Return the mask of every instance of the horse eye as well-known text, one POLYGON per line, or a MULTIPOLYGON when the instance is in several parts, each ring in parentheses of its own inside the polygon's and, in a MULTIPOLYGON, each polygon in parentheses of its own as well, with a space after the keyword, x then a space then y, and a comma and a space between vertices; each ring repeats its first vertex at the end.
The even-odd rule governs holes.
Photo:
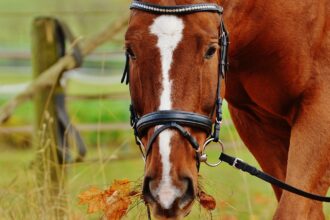
POLYGON ((131 59, 135 60, 136 58, 136 57, 132 49, 131 48, 127 48, 126 51, 126 52, 129 56, 131 59))
POLYGON ((210 47, 207 51, 205 55, 205 58, 208 59, 212 58, 215 53, 217 50, 215 47, 210 47))

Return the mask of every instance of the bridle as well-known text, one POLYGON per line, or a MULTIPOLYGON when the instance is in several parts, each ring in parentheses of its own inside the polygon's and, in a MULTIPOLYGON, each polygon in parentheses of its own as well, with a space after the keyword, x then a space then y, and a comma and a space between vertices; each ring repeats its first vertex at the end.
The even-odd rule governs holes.
MULTIPOLYGON (((227 56, 228 52, 229 38, 228 33, 225 28, 223 20, 221 20, 219 39, 220 53, 218 68, 217 93, 214 108, 209 117, 192 112, 173 110, 156 111, 142 116, 139 116, 136 111, 132 101, 130 107, 130 119, 131 125, 134 131, 135 139, 145 161, 149 154, 153 144, 161 132, 167 129, 176 129, 190 144, 194 149, 196 153, 196 160, 198 171, 200 166, 200 162, 204 162, 211 166, 215 166, 219 164, 211 164, 207 162, 206 154, 200 152, 211 142, 218 142, 222 147, 222 144, 219 139, 220 128, 222 119, 222 99, 220 95, 221 87, 221 81, 225 76, 225 74, 228 68, 228 60, 227 56), (197 140, 182 126, 185 126, 199 129, 205 132, 209 136, 201 150, 197 140), (145 148, 141 140, 148 129, 157 126, 145 148), (215 122, 213 123, 211 118, 215 113, 215 122)), ((187 14, 206 12, 216 13, 222 15, 223 11, 222 7, 216 4, 211 3, 191 4, 187 5, 165 6, 137 1, 133 1, 130 7, 131 11, 133 9, 143 11, 154 14, 171 15, 179 15, 183 16, 187 14)), ((129 83, 130 73, 130 58, 128 53, 126 53, 126 63, 125 68, 121 82, 129 83)))

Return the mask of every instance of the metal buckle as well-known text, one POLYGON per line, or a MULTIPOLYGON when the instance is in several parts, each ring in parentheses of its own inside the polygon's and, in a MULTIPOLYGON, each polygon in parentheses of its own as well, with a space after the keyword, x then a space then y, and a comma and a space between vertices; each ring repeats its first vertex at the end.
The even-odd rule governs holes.
POLYGON ((234 168, 239 169, 236 165, 239 163, 237 162, 243 162, 243 160, 239 158, 235 158, 235 159, 232 165, 234 168))
MULTIPOLYGON (((210 143, 214 141, 214 138, 210 138, 204 143, 202 151, 200 158, 200 162, 204 162, 207 165, 211 167, 215 167, 219 166, 222 162, 220 159, 217 163, 209 163, 207 160, 207 154, 205 152, 207 148, 207 147, 210 143)), ((224 147, 223 143, 219 140, 217 143, 221 144, 220 145, 221 152, 224 153, 224 147)))
POLYGON ((216 117, 216 123, 221 124, 222 122, 222 120, 218 120, 218 117, 216 117))

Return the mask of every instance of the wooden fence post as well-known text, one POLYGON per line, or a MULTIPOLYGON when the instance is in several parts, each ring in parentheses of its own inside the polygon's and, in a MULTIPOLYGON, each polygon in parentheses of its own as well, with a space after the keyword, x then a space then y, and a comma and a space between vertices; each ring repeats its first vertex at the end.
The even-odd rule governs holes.
MULTIPOLYGON (((59 144, 58 133, 59 127, 56 113, 55 98, 55 94, 64 93, 59 85, 59 77, 53 87, 49 87, 43 91, 34 95, 35 101, 35 140, 34 142, 38 152, 36 164, 38 186, 40 187, 40 199, 39 203, 41 211, 42 219, 68 219, 67 207, 65 187, 65 174, 66 176, 65 165, 59 164, 58 150, 59 144)), ((40 74, 57 62, 65 54, 65 45, 64 38, 58 27, 58 23, 56 19, 49 17, 39 17, 34 20, 32 26, 32 60, 33 74, 34 78, 38 78, 40 74)))

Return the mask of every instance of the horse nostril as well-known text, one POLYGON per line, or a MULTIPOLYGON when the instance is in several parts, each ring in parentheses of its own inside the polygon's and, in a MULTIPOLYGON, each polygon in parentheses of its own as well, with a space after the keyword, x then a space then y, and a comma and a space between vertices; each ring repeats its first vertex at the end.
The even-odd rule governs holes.
POLYGON ((186 185, 186 189, 184 193, 179 201, 179 208, 182 209, 184 208, 191 203, 194 199, 196 194, 194 188, 193 180, 189 177, 183 178, 186 185))
POLYGON ((143 198, 146 203, 150 203, 154 201, 155 201, 155 200, 151 192, 150 185, 150 184, 152 180, 152 178, 150 177, 145 177, 143 185, 143 191, 142 189, 143 198))

